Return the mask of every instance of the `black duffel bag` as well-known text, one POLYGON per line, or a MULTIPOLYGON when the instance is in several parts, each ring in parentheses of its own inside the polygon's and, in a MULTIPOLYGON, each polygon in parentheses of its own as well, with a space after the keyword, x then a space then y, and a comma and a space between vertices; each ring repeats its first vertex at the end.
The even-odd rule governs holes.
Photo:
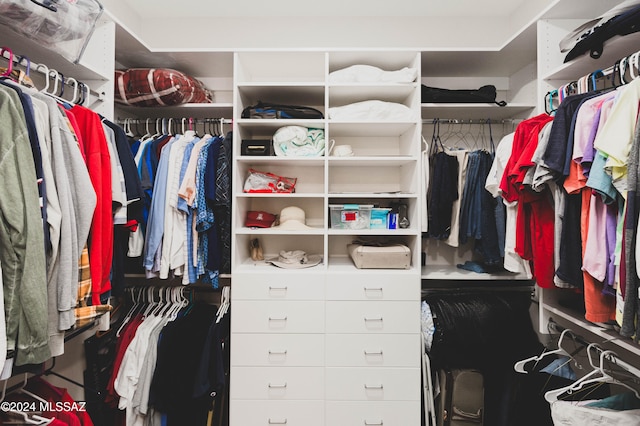
POLYGON ((286 105, 270 103, 259 101, 257 104, 244 108, 241 115, 241 118, 284 119, 320 119, 324 118, 322 112, 316 109, 310 107, 304 106, 286 105))
POLYGON ((496 87, 492 85, 487 85, 483 86, 478 89, 468 90, 455 90, 430 87, 423 84, 421 87, 421 103, 493 103, 502 107, 508 104, 504 101, 496 101, 496 87))

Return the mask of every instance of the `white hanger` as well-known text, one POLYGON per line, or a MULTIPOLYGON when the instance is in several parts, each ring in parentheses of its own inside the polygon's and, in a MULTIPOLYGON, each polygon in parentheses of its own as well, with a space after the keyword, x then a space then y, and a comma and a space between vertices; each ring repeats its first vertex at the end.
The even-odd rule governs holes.
POLYGON ((586 385, 606 383, 614 384, 622 386, 630 390, 635 394, 636 398, 640 399, 640 394, 638 390, 615 378, 604 369, 604 360, 617 356, 614 352, 609 350, 605 351, 601 349, 599 360, 600 361, 599 365, 594 365, 590 353, 590 349, 594 347, 599 348, 597 344, 590 344, 587 351, 589 356, 589 360, 594 369, 586 375, 569 385, 561 388, 552 390, 545 393, 545 400, 551 403, 558 400, 559 396, 565 393, 571 393, 583 389, 586 385))
POLYGON ((130 320, 132 318, 133 314, 138 308, 141 296, 140 292, 137 295, 139 297, 136 297, 136 291, 134 289, 130 289, 132 297, 134 303, 130 309, 127 313, 116 333, 116 336, 119 337, 122 331, 126 325, 130 320))
POLYGON ((631 79, 634 79, 638 77, 638 70, 639 72, 638 63, 638 59, 640 55, 640 51, 632 54, 629 58, 629 71, 631 79))
POLYGON ((228 311, 230 304, 230 286, 226 286, 222 288, 221 303, 216 315, 216 323, 219 323, 224 316, 228 311))
MULTIPOLYGON (((27 414, 27 412, 21 411, 8 410, 8 412, 21 416, 25 424, 43 425, 50 424, 55 419, 51 418, 47 418, 34 414, 30 418, 27 414)), ((44 404, 48 404, 48 401, 37 395, 25 389, 27 383, 28 377, 28 373, 24 373, 24 380, 21 386, 12 392, 22 393, 44 404)), ((6 380, 3 388, 2 399, 4 399, 6 392, 6 380)), ((4 424, 10 424, 8 421, 4 424)))
POLYGON ((600 347, 596 343, 592 343, 588 345, 586 352, 588 356, 589 362, 593 369, 593 370, 569 385, 564 387, 548 391, 545 394, 545 398, 548 402, 552 402, 557 400, 559 396, 570 390, 574 386, 578 386, 581 381, 587 380, 599 374, 599 367, 595 364, 591 355, 591 350, 600 347))
POLYGON ((79 98, 78 97, 78 81, 74 78, 69 76, 66 80, 69 85, 73 87, 73 93, 70 102, 75 104, 78 103, 79 98))
POLYGON ((45 87, 39 91, 44 92, 46 92, 49 87, 50 83, 49 82, 50 77, 49 72, 49 68, 44 64, 36 64, 35 69, 36 71, 40 71, 41 67, 45 71, 43 73, 45 76, 45 87))
POLYGON ((25 425, 23 424, 42 425, 47 425, 53 422, 54 418, 47 418, 34 414, 30 418, 25 411, 21 411, 7 410, 7 412, 21 417, 23 419, 18 423, 13 423, 9 421, 2 423, 6 425, 15 424, 25 425))
POLYGON ((515 371, 521 373, 528 373, 528 371, 524 368, 526 364, 533 361, 538 362, 547 356, 555 354, 564 355, 571 357, 573 357, 565 351, 562 347, 562 343, 566 335, 571 332, 568 328, 562 331, 557 344, 558 348, 554 350, 550 351, 544 351, 541 355, 535 356, 516 362, 514 366, 515 371))

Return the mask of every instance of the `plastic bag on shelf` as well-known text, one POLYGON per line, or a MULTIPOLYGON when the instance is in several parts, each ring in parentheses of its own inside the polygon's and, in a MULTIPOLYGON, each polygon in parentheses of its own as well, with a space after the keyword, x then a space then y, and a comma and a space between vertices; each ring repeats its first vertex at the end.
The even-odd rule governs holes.
POLYGON ((10 28, 17 33, 26 37, 61 55, 73 63, 78 63, 94 30, 96 23, 103 11, 102 5, 96 0, 0 0, 0 24, 10 28))
POLYGON ((295 185, 298 179, 296 178, 283 177, 269 172, 264 172, 250 169, 247 177, 244 183, 243 191, 246 193, 291 193, 295 192, 295 185))

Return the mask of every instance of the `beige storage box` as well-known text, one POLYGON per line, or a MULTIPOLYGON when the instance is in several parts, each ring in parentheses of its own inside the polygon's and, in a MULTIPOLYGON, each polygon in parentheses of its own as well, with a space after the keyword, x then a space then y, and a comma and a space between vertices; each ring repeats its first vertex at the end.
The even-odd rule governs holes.
POLYGON ((411 252, 409 248, 402 244, 396 244, 379 246, 375 245, 348 244, 347 249, 356 267, 360 269, 408 269, 411 264, 411 252))

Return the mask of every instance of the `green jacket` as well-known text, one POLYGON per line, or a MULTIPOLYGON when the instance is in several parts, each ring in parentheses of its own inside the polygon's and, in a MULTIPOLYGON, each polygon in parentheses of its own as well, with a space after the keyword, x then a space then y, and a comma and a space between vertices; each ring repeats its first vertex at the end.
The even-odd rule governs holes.
POLYGON ((19 97, 15 90, 0 85, 0 183, 0 259, 2 270, 8 350, 16 349, 15 365, 45 362, 50 356, 48 343, 46 266, 42 218, 39 206, 39 198, 34 161, 28 136, 23 109, 19 97))

